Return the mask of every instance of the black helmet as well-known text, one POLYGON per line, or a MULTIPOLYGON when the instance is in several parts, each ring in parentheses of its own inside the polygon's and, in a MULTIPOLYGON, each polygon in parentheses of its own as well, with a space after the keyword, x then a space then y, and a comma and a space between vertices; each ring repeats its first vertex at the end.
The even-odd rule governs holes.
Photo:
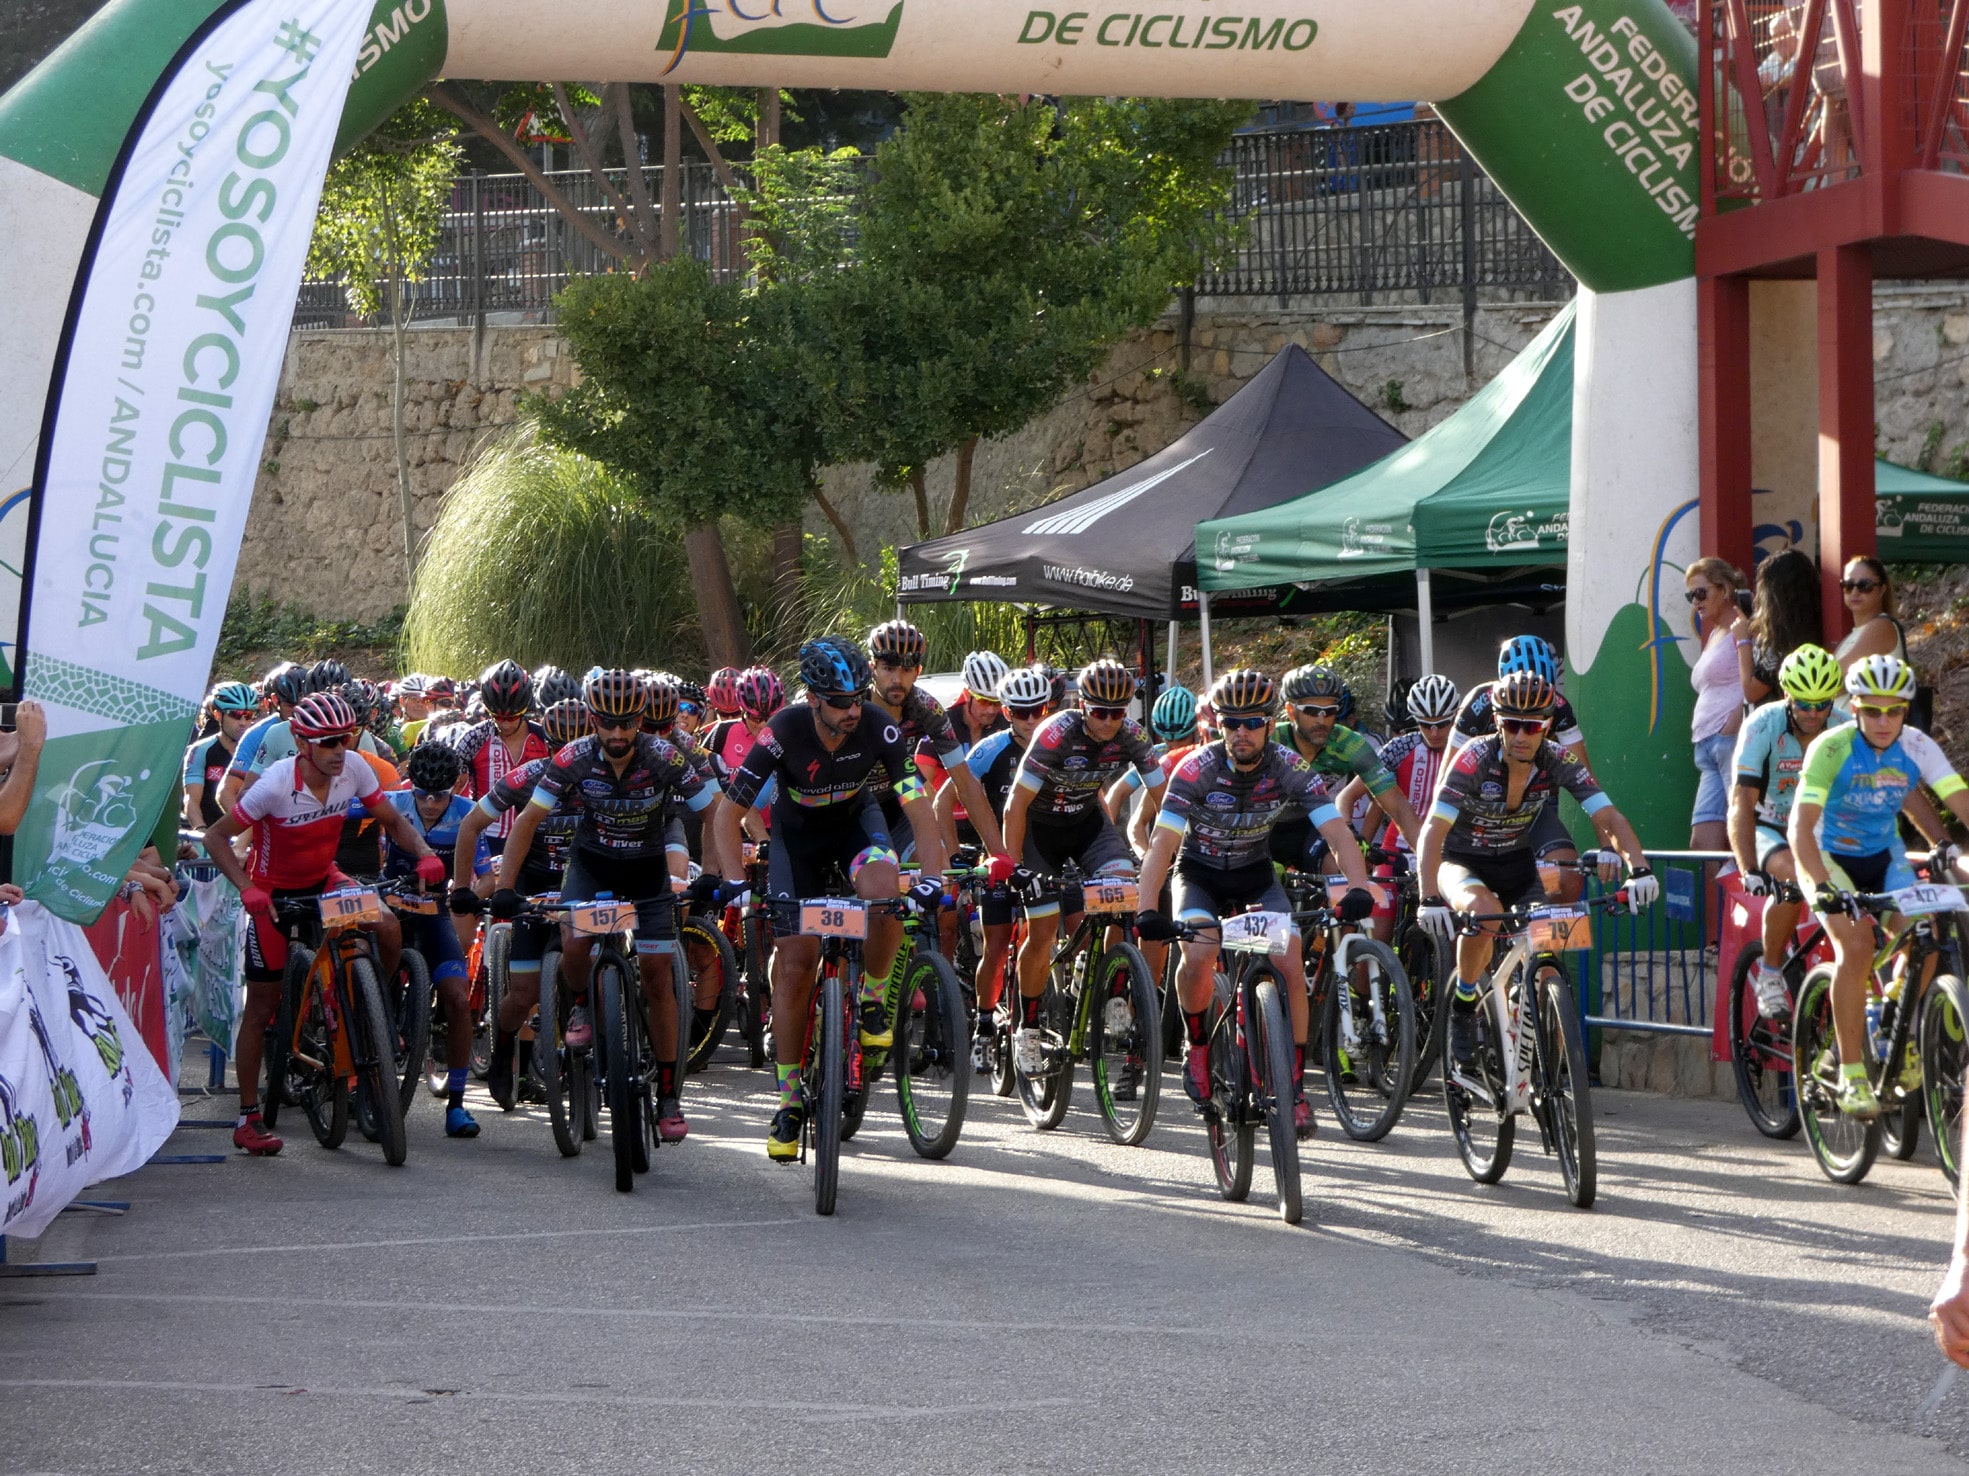
POLYGON ((680 684, 677 678, 666 672, 656 672, 644 684, 645 700, 644 719, 647 726, 659 727, 675 720, 679 712, 680 684))
POLYGON ((619 669, 605 670, 597 669, 589 674, 583 685, 583 698, 592 717, 621 719, 639 718, 644 711, 645 695, 641 681, 631 672, 619 669))
POLYGON ((562 702, 581 699, 581 685, 571 674, 552 664, 543 664, 533 672, 533 686, 535 697, 543 708, 550 708, 562 702))
POLYGON ((867 643, 869 653, 874 659, 905 667, 922 665, 926 651, 926 640, 921 630, 912 624, 898 619, 879 624, 871 632, 867 643))
POLYGON ((511 717, 525 714, 532 705, 534 688, 531 678, 516 662, 506 658, 486 668, 479 678, 479 695, 489 713, 498 716, 511 717))
POLYGON ((373 721, 381 700, 381 694, 375 686, 364 679, 352 678, 339 689, 342 695, 365 725, 373 721))
POLYGON ((1209 702, 1219 717, 1271 716, 1276 703, 1277 687, 1272 678, 1261 671, 1247 668, 1237 668, 1221 674, 1210 689, 1209 702))
POLYGON ((841 638, 829 636, 805 642, 799 653, 800 679, 808 689, 816 694, 841 696, 862 693, 869 687, 873 674, 868 660, 859 647, 841 638))
POLYGON ((408 755, 405 768, 413 788, 429 792, 448 792, 455 786, 462 771, 462 764, 458 751, 443 742, 426 740, 417 744, 408 755))
POLYGON ((585 735, 589 729, 589 715, 587 709, 579 699, 566 699, 549 706, 542 715, 542 723, 549 741, 557 747, 566 745, 585 735))
POLYGON ((263 686, 268 693, 290 706, 300 701, 313 690, 309 670, 294 662, 284 662, 269 671, 264 679, 263 686))
POLYGON ((348 682, 351 674, 343 663, 334 658, 322 658, 313 664, 308 673, 312 689, 318 692, 338 690, 348 682))
POLYGON ((1333 698, 1344 704, 1348 694, 1344 680, 1330 667, 1318 664, 1309 664, 1297 667, 1286 673, 1281 684, 1282 695, 1287 702, 1300 703, 1316 698, 1333 698))

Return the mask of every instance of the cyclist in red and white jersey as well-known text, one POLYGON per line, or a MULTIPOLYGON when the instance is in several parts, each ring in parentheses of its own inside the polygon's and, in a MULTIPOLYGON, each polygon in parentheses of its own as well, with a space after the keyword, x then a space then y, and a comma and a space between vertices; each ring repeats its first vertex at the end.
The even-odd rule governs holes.
MULTIPOLYGON (((297 753, 273 762, 233 807, 205 830, 205 846, 212 863, 238 890, 248 919, 244 964, 246 999, 235 1044, 241 1111, 234 1135, 235 1145, 254 1155, 275 1155, 283 1144, 262 1124, 258 1095, 263 1036, 277 1008, 287 953, 286 939, 275 918, 275 902, 318 895, 349 880, 333 864, 346 813, 352 801, 366 805, 402 852, 415 860, 416 874, 426 886, 442 885, 447 870, 409 818, 389 803, 374 771, 366 762, 349 763, 348 747, 358 726, 355 713, 339 695, 325 691, 307 697, 293 707, 289 721, 297 753), (229 841, 250 831, 252 844, 244 864, 235 855, 229 841)), ((401 931, 393 914, 366 928, 375 934, 381 977, 393 978, 401 949, 401 931)))
MULTIPOLYGON (((1406 796, 1416 814, 1427 814, 1446 764, 1455 758, 1449 741, 1459 707, 1460 693, 1449 677, 1431 673, 1419 679, 1407 690, 1406 709, 1416 728, 1393 736, 1380 751, 1381 762, 1395 777, 1396 789, 1406 796)), ((1390 821, 1369 842, 1389 852, 1409 853, 1411 849, 1399 826, 1390 821)), ((1341 790, 1334 803, 1343 817, 1352 816, 1356 802, 1367 797, 1366 784, 1356 776, 1341 790)), ((1391 899, 1378 903, 1373 916, 1373 933, 1381 942, 1389 942, 1393 933, 1394 909, 1391 899)), ((1385 864, 1374 869, 1378 881, 1392 877, 1393 867, 1385 864)))
MULTIPOLYGON (((485 798, 508 772, 552 753, 543 729, 528 717, 534 695, 533 681, 518 664, 508 658, 488 667, 480 676, 478 696, 487 709, 488 717, 449 741, 464 765, 465 794, 472 800, 485 798)), ((514 815, 506 812, 486 832, 492 854, 498 857, 513 827, 514 815)))

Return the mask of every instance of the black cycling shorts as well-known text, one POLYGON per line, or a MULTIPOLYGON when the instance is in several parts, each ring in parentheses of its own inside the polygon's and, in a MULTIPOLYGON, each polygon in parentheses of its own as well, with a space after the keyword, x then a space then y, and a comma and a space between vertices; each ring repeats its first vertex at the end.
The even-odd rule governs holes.
POLYGON ((874 848, 894 850, 878 805, 862 806, 849 821, 833 824, 807 823, 796 830, 776 826, 768 853, 768 895, 775 900, 795 900, 820 897, 839 892, 842 882, 832 874, 837 870, 852 886, 855 863, 864 851, 874 848))
POLYGON ((572 854, 561 887, 562 902, 595 901, 605 894, 611 899, 636 902, 635 949, 638 954, 672 953, 675 945, 675 909, 671 875, 666 860, 661 856, 618 861, 576 848, 572 854))
POLYGON ((1289 913, 1292 907, 1271 861, 1262 860, 1231 868, 1219 868, 1188 859, 1179 859, 1170 884, 1172 914, 1176 920, 1192 925, 1215 925, 1227 914, 1252 910, 1289 913))
MULTIPOLYGON (((1133 870, 1133 855, 1120 831, 1098 807, 1080 818, 1055 825, 1029 816, 1021 864, 1044 877, 1056 877, 1070 861, 1077 866, 1085 879, 1104 874, 1130 874, 1133 870)), ((1061 909, 1065 900, 1056 886, 1038 886, 1026 908, 1028 916, 1044 916, 1061 909)), ((1077 895, 1065 909, 1070 914, 1081 911, 1077 895)))
MULTIPOLYGON (((1460 868, 1492 892, 1504 907, 1519 907, 1545 902, 1547 895, 1538 874, 1534 850, 1527 847, 1496 855, 1444 854, 1443 864, 1460 868)), ((1450 888, 1443 886, 1445 896, 1450 888)))

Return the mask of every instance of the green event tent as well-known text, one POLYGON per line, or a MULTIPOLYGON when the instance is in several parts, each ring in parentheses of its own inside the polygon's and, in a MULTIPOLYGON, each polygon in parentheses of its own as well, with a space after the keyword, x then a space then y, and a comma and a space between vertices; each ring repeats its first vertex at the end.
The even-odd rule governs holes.
POLYGON ((1356 580, 1428 569, 1498 571, 1565 563, 1570 490, 1574 307, 1569 304, 1519 356, 1448 419, 1371 466, 1287 503, 1197 526, 1200 584, 1208 592, 1261 585, 1356 580))
POLYGON ((1876 527, 1878 552, 1883 559, 1894 562, 1923 563, 1949 563, 1969 560, 1969 485, 1883 461, 1876 462, 1876 527))

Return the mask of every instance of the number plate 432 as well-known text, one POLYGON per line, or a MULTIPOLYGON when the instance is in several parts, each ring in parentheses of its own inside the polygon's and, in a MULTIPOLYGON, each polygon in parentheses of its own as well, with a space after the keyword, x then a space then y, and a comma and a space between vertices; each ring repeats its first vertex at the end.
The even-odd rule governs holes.
POLYGON ((868 920, 866 905, 861 899, 838 899, 826 898, 801 902, 799 930, 803 935, 863 940, 867 938, 868 920))

